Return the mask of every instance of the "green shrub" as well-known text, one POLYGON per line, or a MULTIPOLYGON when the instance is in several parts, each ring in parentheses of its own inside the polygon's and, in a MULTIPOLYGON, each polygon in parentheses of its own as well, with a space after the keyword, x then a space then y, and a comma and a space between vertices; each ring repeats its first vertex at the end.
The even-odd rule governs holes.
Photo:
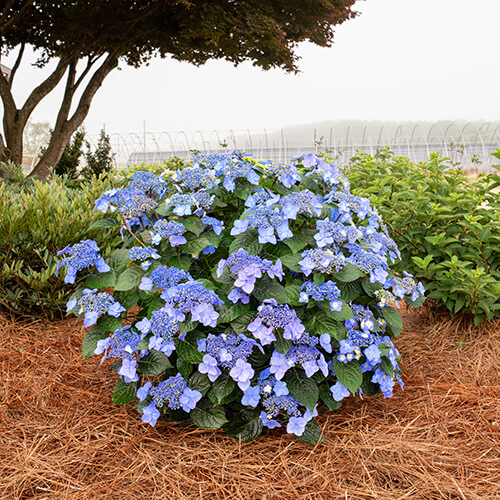
POLYGON ((66 176, 70 179, 76 179, 78 176, 78 169, 83 150, 85 135, 85 131, 82 129, 78 129, 66 146, 59 161, 54 168, 54 173, 59 176, 66 176))
POLYGON ((441 158, 439 153, 431 154, 429 161, 417 164, 411 162, 408 158, 395 156, 391 151, 385 149, 372 156, 361 153, 354 157, 346 168, 355 194, 368 197, 376 205, 401 251, 402 260, 394 266, 397 272, 408 271, 424 284, 436 311, 448 311, 453 315, 460 313, 473 316, 476 324, 500 315, 500 221, 498 197, 492 189, 500 185, 500 175, 481 176, 476 180, 468 179, 458 168, 451 168, 448 158, 441 158))
POLYGON ((175 156, 167 159, 160 163, 148 164, 144 162, 128 167, 124 174, 127 179, 130 179, 132 175, 136 172, 141 171, 146 171, 151 172, 158 176, 164 174, 167 170, 167 173, 176 171, 177 170, 181 170, 191 165, 192 163, 182 158, 176 157, 175 156))
POLYGON ((113 186, 110 178, 102 177, 77 189, 68 188, 61 179, 56 177, 52 182, 31 181, 23 184, 7 183, 0 179, 0 305, 18 314, 42 314, 49 317, 61 314, 68 297, 75 289, 64 284, 63 280, 55 276, 58 261, 57 252, 77 239, 90 237, 96 240, 106 255, 110 252, 119 233, 116 228, 87 231, 89 224, 101 218, 103 214, 92 210, 96 192, 102 193, 113 186))
POLYGON ((90 179, 94 176, 98 176, 102 174, 111 172, 113 165, 113 160, 115 155, 112 151, 110 141, 110 137, 105 133, 104 129, 101 129, 99 138, 96 149, 92 152, 90 145, 87 141, 86 144, 88 150, 85 154, 86 166, 82 168, 81 175, 86 179, 90 179))

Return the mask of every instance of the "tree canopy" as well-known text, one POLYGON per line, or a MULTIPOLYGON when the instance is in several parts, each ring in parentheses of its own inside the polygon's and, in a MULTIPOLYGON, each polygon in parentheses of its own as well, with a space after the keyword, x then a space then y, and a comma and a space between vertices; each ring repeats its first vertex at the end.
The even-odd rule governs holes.
POLYGON ((33 174, 38 177, 47 177, 49 166, 56 163, 73 132, 81 125, 89 110, 92 99, 107 75, 122 61, 137 68, 154 56, 167 57, 200 65, 210 59, 224 59, 236 64, 248 60, 265 69, 279 67, 292 72, 298 71, 295 50, 298 43, 308 41, 321 46, 328 46, 332 43, 335 26, 357 15, 352 9, 355 0, 209 0, 69 0, 64 2, 29 0, 0 0, 0 56, 13 52, 18 54, 9 78, 0 74, 0 94, 4 107, 3 125, 5 140, 13 161, 19 162, 22 156, 22 133, 30 116, 40 101, 64 79, 65 83, 64 95, 56 119, 51 141, 33 174), (55 59, 58 64, 50 75, 36 86, 22 106, 15 103, 12 92, 16 73, 21 63, 26 45, 33 47, 40 55, 37 64, 41 67, 55 59))

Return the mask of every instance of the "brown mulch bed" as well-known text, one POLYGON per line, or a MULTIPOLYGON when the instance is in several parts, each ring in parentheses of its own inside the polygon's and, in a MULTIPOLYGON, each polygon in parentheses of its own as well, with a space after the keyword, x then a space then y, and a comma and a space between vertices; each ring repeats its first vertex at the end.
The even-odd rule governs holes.
POLYGON ((340 410, 322 415, 318 420, 327 444, 306 445, 277 429, 251 443, 239 443, 219 432, 202 431, 190 425, 161 422, 154 428, 142 423, 133 405, 112 406, 111 396, 116 377, 94 357, 81 362, 80 343, 85 333, 80 320, 29 323, 0 316, 0 499, 243 499, 277 500, 286 499, 402 499, 500 499, 500 322, 472 328, 455 320, 436 321, 420 312, 405 314, 405 330, 396 342, 403 356, 405 391, 397 389, 393 398, 376 397, 350 400, 340 410))

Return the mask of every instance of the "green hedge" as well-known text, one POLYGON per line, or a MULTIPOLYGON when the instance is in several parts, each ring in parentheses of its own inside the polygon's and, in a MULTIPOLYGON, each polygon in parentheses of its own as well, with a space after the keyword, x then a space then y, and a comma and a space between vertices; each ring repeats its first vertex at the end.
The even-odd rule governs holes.
POLYGON ((417 164, 404 157, 397 157, 386 148, 373 156, 359 153, 346 168, 355 195, 368 197, 378 208, 402 254, 402 260, 394 268, 400 272, 407 270, 423 283, 427 290, 427 295, 437 311, 448 311, 453 315, 461 313, 473 316, 476 323, 500 316, 500 229, 499 196, 495 192, 500 184, 500 178, 497 174, 483 175, 473 181, 437 153, 431 155, 428 161, 417 164))
POLYGON ((104 255, 108 255, 112 249, 120 240, 117 228, 95 230, 87 233, 88 227, 93 221, 105 217, 102 213, 92 210, 95 198, 118 182, 109 177, 101 177, 86 184, 82 183, 78 189, 68 187, 60 177, 46 182, 26 180, 10 168, 3 166, 4 178, 0 179, 0 306, 19 314, 44 315, 49 317, 58 316, 65 312, 65 304, 74 289, 65 284, 62 279, 55 276, 58 261, 57 252, 66 246, 82 239, 94 239, 101 248, 104 255))

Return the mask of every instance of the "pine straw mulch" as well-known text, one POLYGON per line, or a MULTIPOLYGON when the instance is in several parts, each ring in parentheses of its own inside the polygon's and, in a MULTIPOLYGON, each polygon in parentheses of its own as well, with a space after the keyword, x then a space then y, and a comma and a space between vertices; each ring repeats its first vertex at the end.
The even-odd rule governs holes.
POLYGON ((133 405, 114 407, 110 401, 115 378, 95 357, 82 362, 79 350, 84 331, 80 320, 31 323, 0 317, 0 498, 11 499, 240 499, 244 500, 319 499, 463 499, 500 499, 500 322, 474 329, 455 320, 434 321, 423 313, 413 312, 405 315, 405 330, 396 342, 403 356, 405 391, 396 390, 393 398, 352 398, 340 410, 322 415, 319 420, 327 444, 306 445, 277 429, 251 443, 239 443, 219 432, 201 431, 190 425, 161 422, 154 428, 142 423, 133 405))

